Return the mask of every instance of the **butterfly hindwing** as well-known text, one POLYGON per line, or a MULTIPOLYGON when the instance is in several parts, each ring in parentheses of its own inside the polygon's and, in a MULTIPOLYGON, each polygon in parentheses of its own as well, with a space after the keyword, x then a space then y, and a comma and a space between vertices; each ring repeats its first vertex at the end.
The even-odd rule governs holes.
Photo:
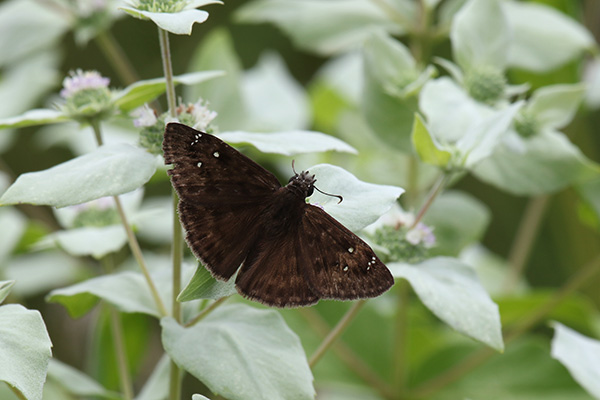
POLYGON ((256 241, 236 278, 236 285, 240 293, 246 297, 271 306, 284 307, 308 306, 317 302, 320 298, 312 290, 305 273, 306 264, 299 246, 299 239, 294 231, 290 230, 279 237, 271 238, 264 235, 256 241))
POLYGON ((393 277, 387 268, 379 259, 366 243, 319 207, 307 204, 300 232, 300 244, 305 257, 311 261, 306 270, 306 274, 313 290, 319 297, 326 299, 348 300, 378 296, 389 289, 394 283, 393 277))

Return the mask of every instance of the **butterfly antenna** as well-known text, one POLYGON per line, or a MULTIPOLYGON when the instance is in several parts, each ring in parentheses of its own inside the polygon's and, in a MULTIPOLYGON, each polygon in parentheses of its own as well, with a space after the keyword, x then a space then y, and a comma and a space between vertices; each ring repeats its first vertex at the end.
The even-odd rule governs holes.
POLYGON ((295 175, 298 175, 296 171, 295 170, 295 166, 294 168, 295 163, 295 159, 293 159, 292 162, 292 169, 295 175))
POLYGON ((323 194, 328 196, 335 197, 339 198, 339 200, 338 204, 342 202, 343 201, 343 197, 340 195, 336 195, 324 192, 319 189, 315 186, 314 185, 314 189, 323 194))

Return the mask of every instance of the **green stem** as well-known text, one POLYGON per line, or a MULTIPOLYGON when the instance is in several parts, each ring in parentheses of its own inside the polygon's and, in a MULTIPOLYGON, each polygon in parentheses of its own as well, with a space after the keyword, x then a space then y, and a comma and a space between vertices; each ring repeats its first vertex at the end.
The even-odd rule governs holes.
POLYGON ((578 269, 575 275, 551 298, 531 313, 505 335, 505 342, 510 342, 519 337, 532 328, 548 314, 553 310, 577 289, 589 281, 594 275, 600 271, 600 254, 590 262, 578 269))
POLYGON ((529 202, 522 218, 512 245, 508 258, 510 269, 503 286, 503 291, 510 291, 518 282, 521 276, 534 244, 545 212, 547 208, 549 197, 547 194, 539 197, 532 198, 529 202))
MULTIPOLYGON (((590 281, 591 277, 600 271, 600 255, 598 255, 591 262, 580 268, 574 276, 551 298, 528 315, 514 328, 505 334, 505 344, 512 342, 526 333, 535 326, 546 316, 572 293, 585 283, 590 281)), ((439 375, 424 383, 411 392, 411 396, 415 398, 427 398, 445 386, 459 379, 492 357, 496 352, 486 347, 474 352, 461 361, 439 375)))
MULTIPOLYGON (((182 234, 177 212, 177 205, 178 201, 176 193, 173 190, 173 245, 172 249, 173 279, 173 288, 172 299, 174 318, 181 323, 181 315, 180 306, 176 300, 181 288, 181 265, 183 249, 183 241, 182 234)), ((163 70, 166 82, 166 93, 170 117, 176 117, 176 101, 175 90, 173 82, 173 71, 172 67, 168 32, 159 28, 159 38, 163 70)), ((170 369, 169 400, 178 400, 181 396, 181 372, 178 366, 171 359, 170 369)))
POLYGON ((445 171, 443 174, 434 185, 430 191, 424 203, 420 209, 413 223, 409 229, 414 228, 421 220, 433 202, 434 200, 445 186, 449 179, 451 174, 445 171))
POLYGON ((181 397, 181 371, 179 367, 175 363, 171 358, 170 364, 169 383, 169 400, 179 400, 181 397))
MULTIPOLYGON (((116 208, 121 220, 127 236, 129 245, 133 255, 141 269, 148 285, 159 312, 163 316, 169 315, 160 296, 157 288, 153 281, 146 264, 138 241, 128 221, 121 203, 119 196, 113 196, 116 208)), ((102 145, 102 137, 99 123, 95 122, 92 125, 98 145, 102 145)))
MULTIPOLYGON (((332 349, 339 358, 353 371, 374 389, 378 391, 385 399, 397 399, 390 385, 386 382, 361 359, 342 339, 338 339, 332 346, 332 349)), ((313 330, 320 336, 324 338, 328 335, 331 329, 318 312, 311 308, 301 308, 299 311, 300 315, 304 318, 313 330)))
POLYGON ((408 176, 408 184, 407 191, 406 195, 408 196, 407 200, 406 209, 412 209, 416 206, 419 195, 418 185, 419 165, 419 161, 416 155, 409 155, 408 176))
POLYGON ((159 38, 163 67, 163 71, 166 82, 166 92, 169 112, 172 117, 176 117, 176 99, 175 90, 173 82, 173 71, 172 67, 168 32, 159 28, 159 38))
POLYGON ((114 343, 121 389, 124 400, 129 400, 133 399, 133 385, 129 371, 127 357, 125 349, 122 324, 119 312, 114 307, 110 306, 109 313, 110 313, 111 329, 114 343))
POLYGON ((178 217, 177 219, 178 198, 175 192, 173 194, 173 240, 172 259, 173 271, 172 294, 172 315, 176 320, 177 322, 181 323, 182 319, 181 310, 181 303, 176 299, 181 291, 181 269, 183 254, 183 242, 181 226, 178 217))
MULTIPOLYGON (((353 371, 367 383, 371 387, 379 392, 381 396, 387 399, 396 399, 394 392, 388 383, 385 381, 346 344, 342 339, 338 339, 331 347, 334 353, 353 371)), ((301 308, 297 310, 314 331, 324 339, 332 329, 319 314, 312 308, 301 308)))
POLYGON ((395 319, 394 355, 393 376, 394 388, 398 398, 402 398, 406 388, 407 373, 406 362, 407 336, 407 325, 409 293, 409 285, 405 280, 401 280, 397 285, 397 307, 395 319))
POLYGON ((105 30, 101 32, 96 36, 95 40, 100 49, 105 55, 106 58, 117 73, 124 84, 129 85, 139 80, 139 78, 128 58, 126 54, 110 32, 105 30))
POLYGON ((312 369, 320 359, 331 346, 334 342, 343 332, 354 318, 365 303, 365 300, 360 300, 355 302, 338 323, 334 328, 323 341, 319 347, 315 352, 309 359, 309 365, 312 369))
POLYGON ((218 299, 205 308, 194 318, 187 323, 185 325, 186 328, 194 325, 201 321, 203 319, 210 313, 219 306, 226 300, 230 297, 226 296, 218 299))
MULTIPOLYGON (((113 341, 116 359, 122 394, 124 400, 129 400, 133 399, 133 386, 131 377, 129 372, 127 356, 123 334, 122 322, 118 311, 113 305, 108 305, 111 332, 113 341)), ((106 274, 113 272, 114 268, 113 254, 103 257, 101 261, 106 274)))

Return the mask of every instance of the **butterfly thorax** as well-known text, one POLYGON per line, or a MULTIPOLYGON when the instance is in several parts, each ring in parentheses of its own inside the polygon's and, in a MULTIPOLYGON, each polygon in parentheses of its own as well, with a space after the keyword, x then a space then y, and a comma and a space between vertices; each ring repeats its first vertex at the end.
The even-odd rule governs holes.
POLYGON ((314 185, 316 181, 315 175, 310 175, 308 171, 303 171, 299 174, 296 174, 290 178, 288 183, 285 188, 296 195, 303 200, 312 195, 314 191, 314 185))

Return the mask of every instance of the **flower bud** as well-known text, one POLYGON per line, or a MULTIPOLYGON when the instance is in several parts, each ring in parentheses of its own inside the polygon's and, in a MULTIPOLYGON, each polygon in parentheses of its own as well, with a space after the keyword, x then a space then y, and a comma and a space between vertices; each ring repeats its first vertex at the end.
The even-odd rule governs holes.
POLYGON ((494 104, 504 96, 504 94, 506 83, 506 79, 502 71, 493 67, 475 67, 466 73, 464 80, 465 87, 472 98, 480 102, 488 104, 494 104))

